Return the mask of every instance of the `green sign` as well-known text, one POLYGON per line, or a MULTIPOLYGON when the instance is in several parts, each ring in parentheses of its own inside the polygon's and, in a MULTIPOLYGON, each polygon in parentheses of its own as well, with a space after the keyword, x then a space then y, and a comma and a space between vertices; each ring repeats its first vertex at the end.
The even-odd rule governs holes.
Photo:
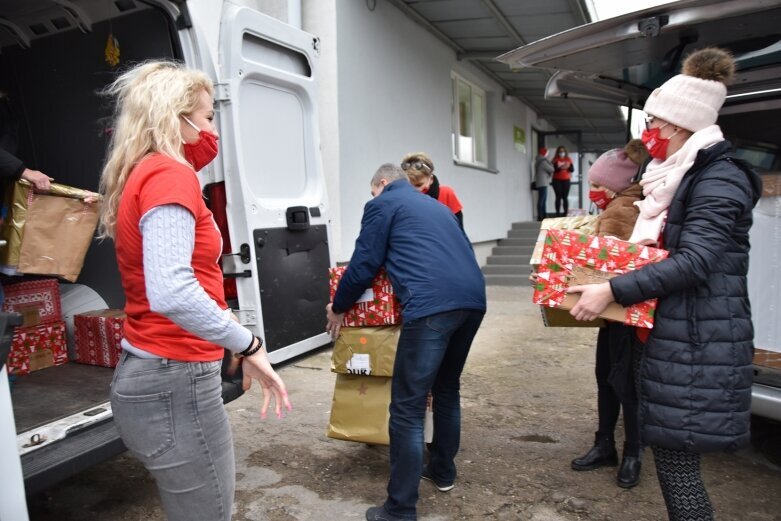
POLYGON ((526 153, 526 141, 525 130, 518 127, 514 125, 513 131, 514 137, 513 135, 514 145, 515 149, 520 152, 526 153))

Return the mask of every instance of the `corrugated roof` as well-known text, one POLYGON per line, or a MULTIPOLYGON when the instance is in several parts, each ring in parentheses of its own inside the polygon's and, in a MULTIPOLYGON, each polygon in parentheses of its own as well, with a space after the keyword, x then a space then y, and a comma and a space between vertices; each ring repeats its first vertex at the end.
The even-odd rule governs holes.
POLYGON ((582 151, 601 151, 621 146, 626 142, 626 124, 618 108, 611 104, 578 100, 544 99, 545 88, 552 73, 544 69, 525 69, 513 70, 494 58, 523 45, 591 21, 582 0, 391 0, 389 1, 453 49, 461 60, 469 60, 500 84, 507 94, 520 98, 559 131, 582 131, 582 151))

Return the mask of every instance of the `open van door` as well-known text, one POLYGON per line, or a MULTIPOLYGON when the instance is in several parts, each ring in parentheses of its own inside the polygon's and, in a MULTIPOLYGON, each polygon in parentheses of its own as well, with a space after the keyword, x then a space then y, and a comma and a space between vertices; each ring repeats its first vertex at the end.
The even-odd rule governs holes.
POLYGON ((238 318, 264 339, 271 361, 276 363, 326 344, 331 340, 325 332, 325 307, 329 301, 328 269, 331 265, 327 196, 321 162, 315 91, 319 41, 313 36, 251 9, 225 2, 220 29, 218 82, 215 99, 219 116, 228 224, 233 254, 224 256, 223 268, 227 277, 237 278, 238 318))

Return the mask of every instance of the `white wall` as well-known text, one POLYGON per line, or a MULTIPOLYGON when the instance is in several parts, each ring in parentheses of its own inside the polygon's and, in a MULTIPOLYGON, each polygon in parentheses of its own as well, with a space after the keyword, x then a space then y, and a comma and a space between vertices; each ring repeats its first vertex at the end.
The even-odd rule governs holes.
POLYGON ((440 181, 453 187, 464 205, 466 232, 474 243, 504 238, 512 221, 532 220, 532 203, 529 189, 531 158, 531 127, 537 116, 517 99, 501 100, 502 88, 469 64, 457 61, 454 52, 387 2, 377 2, 375 11, 369 11, 365 2, 325 0, 329 7, 315 7, 320 1, 304 0, 304 29, 321 36, 324 49, 332 45, 319 30, 328 24, 321 19, 312 23, 311 9, 325 16, 329 10, 336 9, 337 78, 322 74, 320 88, 337 93, 338 125, 327 121, 324 111, 334 112, 323 106, 321 129, 329 125, 327 132, 338 133, 338 158, 327 157, 330 137, 323 133, 323 154, 327 176, 338 176, 338 181, 329 180, 328 187, 339 192, 329 194, 333 208, 337 260, 349 260, 358 233, 364 204, 369 198, 369 180, 379 165, 386 162, 398 163, 405 152, 424 151, 431 155, 440 181), (451 141, 451 71, 455 71, 486 90, 488 97, 488 135, 495 139, 488 144, 495 160, 491 164, 498 174, 453 164, 451 141), (527 154, 519 153, 513 147, 513 125, 525 129, 527 138, 527 154), (336 83, 336 90, 327 82, 336 83))

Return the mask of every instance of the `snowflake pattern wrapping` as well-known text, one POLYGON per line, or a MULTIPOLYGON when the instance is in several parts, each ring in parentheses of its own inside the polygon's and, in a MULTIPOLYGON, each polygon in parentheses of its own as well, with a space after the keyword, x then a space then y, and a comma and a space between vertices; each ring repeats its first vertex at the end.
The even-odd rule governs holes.
MULTIPOLYGON (((546 235, 541 264, 538 271, 538 281, 534 291, 533 299, 535 304, 566 309, 571 309, 577 301, 578 295, 567 295, 566 290, 571 286, 604 282, 615 276, 629 272, 650 263, 661 261, 669 255, 667 251, 631 243, 612 238, 591 236, 572 231, 558 230, 549 230, 546 235)), ((616 303, 611 304, 601 316, 606 319, 621 322, 633 326, 651 329, 657 300, 653 299, 624 308, 616 303)))
POLYGON ((41 324, 51 324, 62 320, 59 284, 56 279, 41 279, 10 284, 4 286, 3 291, 5 295, 2 308, 4 312, 21 312, 25 309, 38 308, 41 324))
POLYGON ((123 337, 125 314, 122 310, 106 309, 74 315, 75 343, 75 361, 84 364, 108 367, 114 367, 118 364, 121 353, 121 341, 123 337))
MULTIPOLYGON (((349 327, 375 326, 392 325, 400 323, 400 316, 401 306, 393 291, 391 281, 382 267, 373 280, 372 285, 351 309, 345 313, 342 325, 349 327)), ((340 280, 346 270, 346 266, 342 266, 329 269, 330 288, 330 299, 333 300, 340 280)))

